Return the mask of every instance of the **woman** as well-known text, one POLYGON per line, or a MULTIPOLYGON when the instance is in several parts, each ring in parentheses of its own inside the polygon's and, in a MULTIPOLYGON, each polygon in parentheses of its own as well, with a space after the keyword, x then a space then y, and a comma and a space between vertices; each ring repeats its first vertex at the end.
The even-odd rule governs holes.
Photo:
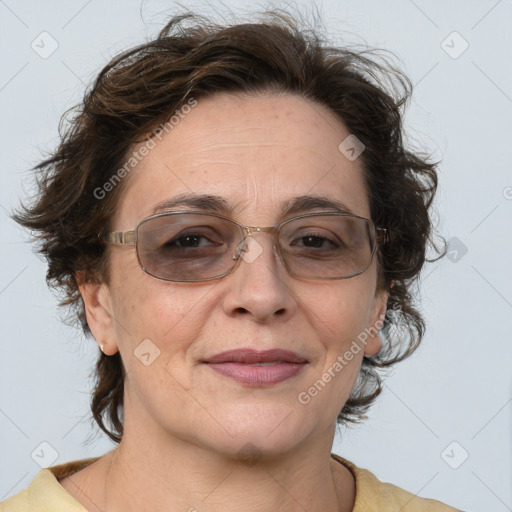
POLYGON ((101 348, 91 411, 99 426, 119 446, 103 456, 42 469, 28 489, 0 504, 0 511, 53 510, 125 511, 130 510, 227 510, 446 511, 455 509, 379 481, 374 475, 331 453, 336 423, 358 421, 380 392, 379 370, 410 356, 421 340, 425 322, 412 305, 410 287, 423 265, 432 230, 429 208, 437 186, 436 166, 402 147, 401 108, 411 93, 408 79, 386 63, 345 49, 328 48, 311 32, 301 32, 289 15, 272 14, 263 23, 217 26, 191 14, 173 18, 154 41, 118 56, 101 72, 54 155, 40 164, 40 191, 37 202, 16 215, 16 221, 36 232, 49 263, 48 281, 66 292, 66 300, 101 348))

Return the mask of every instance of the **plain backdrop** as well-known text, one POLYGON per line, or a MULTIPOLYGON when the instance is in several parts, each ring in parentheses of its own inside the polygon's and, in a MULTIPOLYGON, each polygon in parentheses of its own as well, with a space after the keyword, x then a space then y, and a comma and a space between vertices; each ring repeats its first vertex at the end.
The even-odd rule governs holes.
MULTIPOLYGON (((316 5, 330 39, 337 44, 365 44, 392 50, 416 87, 405 120, 409 139, 441 161, 440 186, 435 205, 440 233, 449 241, 449 256, 424 268, 418 300, 429 324, 422 348, 387 377, 384 392, 365 423, 339 432, 333 450, 381 478, 422 496, 433 497, 467 511, 512 511, 512 376, 512 269, 512 149, 512 31, 512 2, 508 0, 452 1, 402 0, 384 1, 328 0, 296 4, 306 15, 316 5)), ((90 374, 99 351, 95 343, 62 322, 55 295, 46 288, 44 260, 33 252, 25 234, 7 215, 31 191, 29 169, 58 142, 57 124, 64 111, 79 102, 86 87, 113 55, 154 35, 179 7, 171 1, 26 1, 0 0, 0 69, 1 147, 0 198, 1 254, 0 277, 1 338, 0 351, 0 501, 27 487, 40 468, 40 452, 50 465, 103 454, 114 446, 91 423, 89 410, 90 374)), ((215 10, 227 18, 230 7, 240 16, 257 5, 226 0, 224 4, 186 3, 203 15, 215 10)))

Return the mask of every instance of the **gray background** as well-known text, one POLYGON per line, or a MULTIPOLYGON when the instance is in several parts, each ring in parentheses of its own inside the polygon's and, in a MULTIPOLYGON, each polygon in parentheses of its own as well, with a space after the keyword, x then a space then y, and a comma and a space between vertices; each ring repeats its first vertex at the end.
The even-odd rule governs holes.
MULTIPOLYGON (((503 512, 512 510, 511 375, 512 272, 511 267, 512 187, 511 152, 512 80, 512 0, 450 1, 404 0, 386 1, 315 1, 334 42, 366 43, 394 51, 415 85, 415 94, 405 119, 410 138, 442 161, 440 168, 440 189, 435 206, 439 215, 439 230, 450 242, 449 257, 426 267, 422 275, 421 305, 428 320, 428 332, 422 347, 411 359, 399 365, 385 383, 385 391, 365 424, 340 433, 333 450, 379 476, 422 496, 434 497, 465 510, 503 512)), ((0 348, 0 501, 26 487, 43 465, 104 454, 113 445, 90 424, 89 408, 90 374, 98 351, 95 344, 61 322, 55 296, 45 287, 45 263, 33 253, 24 233, 8 218, 7 212, 31 191, 28 169, 57 142, 57 124, 62 113, 77 102, 100 68, 116 53, 155 34, 178 7, 171 1, 28 1, 0 0, 1 65, 0 70, 1 145, 0 210, 2 263, 0 270, 1 343, 0 348), (59 44, 55 52, 43 59, 31 46, 32 42, 39 52, 51 50, 52 41, 44 30, 59 44)), ((210 4, 226 15, 229 6, 244 14, 243 3, 231 1, 210 4)), ((201 14, 210 12, 204 2, 193 4, 201 14)), ((304 12, 311 12, 313 4, 298 4, 304 12)))

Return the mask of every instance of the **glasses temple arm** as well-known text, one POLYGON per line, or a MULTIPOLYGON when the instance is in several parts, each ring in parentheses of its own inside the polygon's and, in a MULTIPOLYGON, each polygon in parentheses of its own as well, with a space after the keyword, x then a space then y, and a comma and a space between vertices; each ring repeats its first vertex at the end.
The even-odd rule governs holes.
POLYGON ((136 242, 135 231, 127 231, 125 232, 117 231, 113 232, 107 233, 102 237, 103 241, 114 244, 123 245, 135 245, 136 242))

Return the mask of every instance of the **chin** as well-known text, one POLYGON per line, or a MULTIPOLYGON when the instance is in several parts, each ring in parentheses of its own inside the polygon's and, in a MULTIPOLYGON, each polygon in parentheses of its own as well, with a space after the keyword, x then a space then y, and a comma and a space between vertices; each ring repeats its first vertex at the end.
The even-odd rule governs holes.
POLYGON ((292 451, 300 444, 300 439, 287 436, 287 438, 282 437, 272 440, 261 435, 257 436, 248 435, 246 436, 241 436, 231 440, 225 446, 222 442, 215 446, 215 451, 221 453, 229 459, 236 460, 252 465, 258 462, 270 462, 275 459, 282 460, 283 455, 292 451))
POLYGON ((258 412, 256 407, 253 415, 235 414, 230 417, 224 415, 223 428, 221 435, 215 438, 219 450, 224 451, 235 457, 269 458, 283 454, 293 449, 307 439, 311 433, 311 427, 303 416, 298 414, 297 411, 280 406, 276 406, 269 410, 258 412))

